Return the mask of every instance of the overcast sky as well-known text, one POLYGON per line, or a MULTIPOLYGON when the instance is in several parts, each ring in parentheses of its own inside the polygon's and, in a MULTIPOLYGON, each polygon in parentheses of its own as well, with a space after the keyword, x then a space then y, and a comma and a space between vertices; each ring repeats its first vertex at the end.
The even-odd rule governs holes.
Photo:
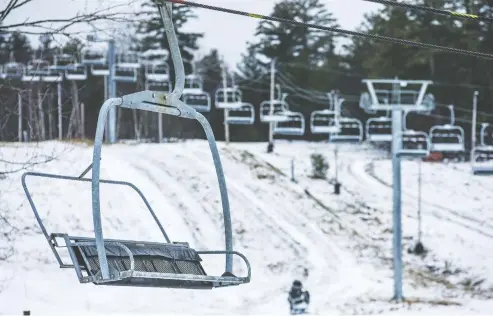
MULTIPOLYGON (((201 53, 205 53, 212 48, 217 48, 224 57, 228 64, 233 65, 240 60, 240 54, 244 52, 248 41, 254 41, 254 30, 260 20, 201 9, 195 9, 199 19, 190 22, 186 27, 187 30, 194 30, 205 33, 204 38, 200 40, 201 53)), ((6 19, 5 23, 17 22, 27 19, 58 18, 72 16, 78 12, 92 10, 105 6, 117 4, 125 4, 124 10, 138 11, 141 0, 32 0, 34 1, 20 10, 16 11, 6 19), (129 1, 133 2, 127 6, 129 1)), ((379 9, 380 5, 357 0, 321 0, 327 3, 328 9, 334 13, 342 28, 353 30, 361 23, 364 14, 379 9)), ((192 0, 197 2, 266 15, 270 14, 276 0, 192 0)))

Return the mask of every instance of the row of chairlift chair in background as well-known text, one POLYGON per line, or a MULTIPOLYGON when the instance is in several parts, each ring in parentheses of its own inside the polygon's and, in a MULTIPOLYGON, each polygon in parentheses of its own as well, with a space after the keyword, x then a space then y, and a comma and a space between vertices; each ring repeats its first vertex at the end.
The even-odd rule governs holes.
MULTIPOLYGON (((391 142, 393 137, 392 134, 392 120, 389 110, 385 111, 385 115, 374 117, 367 120, 365 128, 361 121, 355 118, 342 116, 342 104, 345 100, 337 98, 334 100, 332 94, 329 94, 330 104, 330 108, 312 112, 310 120, 310 126, 312 134, 328 134, 330 142, 338 143, 342 142, 347 143, 360 143, 365 138, 370 142, 391 142)), ((465 148, 464 131, 462 127, 455 125, 454 109, 452 105, 449 106, 450 112, 450 124, 436 125, 431 128, 429 133, 414 130, 406 128, 406 118, 410 111, 404 111, 403 124, 403 129, 400 135, 402 147, 401 154, 405 156, 425 156, 432 152, 437 152, 453 154, 457 155, 465 152, 465 148)), ((428 105, 428 111, 420 114, 429 114, 435 107, 432 94, 427 94, 423 102, 428 105)), ((377 111, 370 110, 368 105, 370 104, 363 95, 360 103, 360 107, 370 114, 377 114, 377 111)), ((388 95, 392 91, 382 90, 376 90, 377 93, 381 95, 381 103, 388 104, 388 95)), ((409 94, 415 103, 418 93, 415 91, 401 91, 402 94, 409 94)))
MULTIPOLYGON (((24 81, 60 82, 64 75, 67 80, 87 80, 88 70, 95 76, 109 76, 109 71, 106 54, 102 51, 87 50, 83 56, 81 63, 77 63, 73 55, 67 54, 54 55, 54 65, 45 60, 33 59, 25 65, 12 61, 2 66, 0 74, 2 79, 19 79, 24 81)), ((330 93, 330 108, 312 112, 310 119, 310 126, 312 134, 328 134, 330 142, 344 142, 348 143, 361 142, 365 138, 371 142, 390 142, 392 138, 392 121, 389 110, 383 115, 368 119, 364 128, 361 121, 356 118, 341 116, 343 99, 334 99, 330 93)), ((402 148, 409 154, 421 155, 426 152, 439 152, 447 154, 458 155, 465 152, 464 131, 462 127, 455 125, 455 120, 453 106, 449 106, 450 112, 450 124, 433 126, 428 133, 407 129, 402 132, 402 148)), ((169 91, 170 87, 169 65, 164 61, 153 62, 135 54, 121 54, 116 56, 114 77, 117 82, 136 82, 139 69, 144 64, 147 90, 169 91)), ((305 132, 305 119, 302 113, 290 111, 286 98, 287 94, 282 94, 277 84, 278 95, 274 101, 267 100, 260 104, 260 121, 266 123, 273 123, 273 134, 278 135, 302 136, 305 132)), ((245 125, 255 124, 255 110, 253 105, 242 101, 242 91, 237 87, 228 87, 215 90, 215 108, 229 110, 224 123, 230 124, 245 125)), ((210 112, 212 103, 210 95, 204 91, 202 79, 194 74, 186 75, 182 101, 201 112, 210 112)), ((473 171, 477 174, 493 172, 493 168, 482 166, 481 162, 493 160, 493 146, 485 145, 484 132, 488 125, 484 125, 479 146, 473 147, 472 159, 479 164, 473 171)), ((375 90, 379 95, 383 96, 382 101, 387 102, 390 92, 386 90, 375 90)), ((370 110, 360 100, 360 107, 370 114, 376 114, 376 111, 370 110)), ((413 98, 417 97, 417 91, 400 91, 404 94, 408 93, 413 98)), ((167 59, 166 53, 161 53, 162 58, 167 59)), ((430 112, 434 107, 434 102, 431 103, 430 112)))

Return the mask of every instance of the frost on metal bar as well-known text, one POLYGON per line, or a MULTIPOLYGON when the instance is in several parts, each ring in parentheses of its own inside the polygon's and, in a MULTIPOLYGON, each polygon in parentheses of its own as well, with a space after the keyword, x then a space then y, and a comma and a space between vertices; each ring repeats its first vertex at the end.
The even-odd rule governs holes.
POLYGON ((180 100, 184 85, 184 68, 171 18, 171 6, 166 4, 166 8, 160 7, 159 9, 171 49, 171 53, 176 75, 176 85, 171 93, 156 91, 144 91, 107 100, 102 106, 99 114, 94 145, 92 164, 78 177, 72 177, 42 173, 28 172, 22 176, 22 185, 41 229, 61 268, 73 268, 80 282, 102 285, 197 289, 207 289, 238 285, 250 282, 251 272, 250 265, 246 257, 240 253, 233 251, 232 229, 227 188, 220 158, 212 130, 204 116, 180 100), (226 249, 217 251, 198 251, 192 248, 185 242, 171 242, 149 203, 141 191, 132 183, 100 179, 100 163, 104 130, 110 109, 116 106, 154 112, 185 118, 198 120, 204 129, 210 148, 219 184, 224 220, 226 249), (75 236, 65 233, 48 233, 39 215, 27 186, 26 179, 30 176, 41 177, 72 181, 90 182, 92 190, 92 209, 94 229, 94 236, 88 237, 75 236), (100 183, 128 186, 135 190, 145 203, 149 212, 162 232, 165 242, 150 242, 107 239, 103 237, 102 222, 100 206, 100 183), (225 255, 225 272, 219 276, 208 276, 201 264, 201 255, 225 255), (247 275, 240 277, 234 275, 232 269, 232 258, 234 254, 243 259, 247 268, 247 275), (67 249, 72 263, 64 263, 57 251, 62 247, 67 249), (92 178, 83 178, 92 168, 92 178))

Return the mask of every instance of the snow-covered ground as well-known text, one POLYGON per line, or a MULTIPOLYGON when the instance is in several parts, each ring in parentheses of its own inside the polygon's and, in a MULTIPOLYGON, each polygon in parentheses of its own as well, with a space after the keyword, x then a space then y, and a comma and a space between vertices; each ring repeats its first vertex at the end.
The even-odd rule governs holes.
MULTIPOLYGON (((335 175, 333 145, 324 143, 276 142, 275 154, 266 154, 264 143, 245 143, 219 144, 229 192, 234 233, 234 247, 248 257, 252 265, 252 282, 238 287, 204 291, 107 287, 79 283, 73 270, 59 268, 36 222, 21 186, 20 173, 8 174, 6 179, 0 180, 0 211, 14 228, 14 255, 0 264, 0 314, 20 314, 22 310, 68 315, 68 310, 78 314, 88 312, 94 313, 227 314, 288 314, 287 292, 293 279, 301 279, 312 295, 311 313, 316 314, 415 314, 419 312, 438 314, 488 313, 493 310, 493 232, 491 200, 493 196, 493 178, 472 176, 467 164, 422 163, 423 177, 422 196, 423 242, 429 253, 421 258, 406 252, 414 245, 417 232, 417 162, 403 162, 403 196, 404 292, 407 302, 402 304, 388 303, 393 294, 391 241, 392 237, 391 164, 386 154, 365 145, 339 145, 338 174, 342 187, 341 196, 334 195, 332 185, 326 181, 311 179, 311 153, 322 153, 330 162, 329 179, 335 175), (291 159, 294 159, 296 182, 290 181, 291 159)), ((197 140, 178 143, 104 146, 101 172, 104 178, 131 181, 142 190, 157 213, 172 241, 188 241, 195 249, 224 249, 224 238, 220 198, 210 153, 206 142, 197 140)), ((65 232, 73 235, 92 236, 90 184, 31 178, 28 183, 49 232, 65 232)), ((103 185, 101 190, 103 222, 106 237, 142 240, 165 241, 138 195, 123 187, 103 185)), ((56 160, 34 166, 31 170, 70 175, 79 175, 91 162, 92 148, 86 145, 61 142, 48 142, 33 145, 3 144, 0 153, 2 160, 21 162, 39 154, 54 155, 56 160)), ((204 257, 204 267, 209 274, 222 273, 224 258, 204 257)), ((239 261, 235 266, 236 274, 245 273, 244 268, 239 261)), ((10 170, 20 166, 10 164, 1 167, 10 170)))

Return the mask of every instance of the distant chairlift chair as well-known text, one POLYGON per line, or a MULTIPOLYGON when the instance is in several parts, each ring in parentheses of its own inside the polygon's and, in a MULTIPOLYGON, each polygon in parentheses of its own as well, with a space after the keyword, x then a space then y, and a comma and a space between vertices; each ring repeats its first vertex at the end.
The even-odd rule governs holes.
POLYGON ((260 121, 266 123, 285 122, 291 119, 285 114, 289 112, 289 106, 286 101, 285 101, 288 95, 287 93, 281 94, 280 91, 280 85, 276 85, 280 94, 279 99, 263 101, 260 105, 260 121))
POLYGON ((27 65, 26 73, 22 76, 22 81, 27 82, 60 82, 63 78, 61 74, 55 72, 51 69, 48 61, 40 59, 34 59, 29 61, 27 65))
POLYGON ((450 122, 449 124, 433 126, 430 130, 430 138, 431 152, 438 152, 455 154, 456 155, 465 152, 464 131, 462 127, 453 125, 455 124, 454 106, 449 104, 450 114, 450 122))
POLYGON ((275 135, 303 136, 305 132, 305 118, 303 114, 299 112, 286 111, 282 114, 288 118, 282 120, 274 122, 273 133, 275 135))
POLYGON ((348 117, 344 117, 341 115, 342 111, 342 105, 345 99, 341 98, 336 102, 336 106, 335 110, 339 115, 339 119, 340 131, 336 133, 331 133, 329 137, 329 142, 334 143, 359 143, 363 141, 364 132, 363 131, 363 125, 361 121, 355 118, 348 117))
POLYGON ((203 81, 201 77, 193 74, 185 76, 185 87, 183 90, 183 99, 184 103, 190 106, 196 110, 200 112, 210 112, 211 108, 211 98, 209 93, 203 91, 203 81))
POLYGON ((385 116, 376 117, 368 119, 366 123, 366 139, 371 142, 392 142, 392 120, 390 116, 390 111, 387 111, 387 115, 385 116))
POLYGON ((82 64, 89 66, 92 74, 96 76, 109 76, 109 67, 107 61, 106 52, 102 50, 89 47, 82 52, 83 53, 82 64))
POLYGON ((163 20, 176 71, 176 88, 171 94, 152 91, 144 91, 107 100, 101 107, 97 125, 94 147, 91 179, 83 178, 90 168, 78 177, 73 177, 32 172, 26 172, 22 177, 22 185, 37 220, 61 268, 73 268, 80 282, 102 285, 198 289, 210 289, 216 287, 234 286, 250 282, 251 270, 246 256, 232 250, 232 229, 227 189, 219 154, 211 127, 205 117, 179 100, 184 84, 184 67, 171 17, 171 5, 167 4, 164 9, 160 4, 158 7, 163 20), (226 251, 197 251, 189 247, 187 243, 171 242, 145 197, 136 186, 127 182, 100 179, 100 161, 104 131, 109 110, 116 106, 144 110, 185 118, 198 120, 204 129, 212 154, 218 180, 224 216, 226 251), (38 213, 26 184, 26 179, 31 176, 83 182, 90 182, 92 189, 92 208, 95 237, 78 237, 63 233, 48 233, 38 213), (100 183, 129 186, 141 196, 165 239, 165 243, 107 239, 103 239, 100 204, 100 183), (200 263, 202 254, 226 254, 226 271, 220 276, 208 276, 200 263), (233 254, 242 258, 246 264, 248 272, 246 277, 238 277, 232 274, 233 254), (66 248, 70 255, 72 264, 63 263, 58 253, 60 247, 66 248))
POLYGON ((471 160, 472 170, 474 175, 493 175, 493 147, 491 143, 487 144, 486 139, 487 134, 486 131, 490 125, 489 123, 481 123, 480 140, 480 146, 474 146, 471 152, 471 160))
POLYGON ((230 109, 225 123, 233 125, 250 125, 254 124, 255 120, 255 110, 253 105, 249 103, 243 103, 242 107, 230 109))
POLYGON ((406 121, 407 115, 410 111, 405 111, 403 115, 403 131, 396 137, 399 137, 401 144, 401 149, 395 154, 399 157, 404 158, 422 158, 428 156, 430 152, 430 143, 429 139, 428 134, 424 132, 407 129, 406 125, 406 121))
POLYGON ((341 129, 340 123, 336 116, 336 112, 332 110, 326 109, 324 110, 316 110, 311 113, 310 120, 310 129, 312 134, 324 134, 339 133, 341 129))
POLYGON ((117 56, 116 63, 113 65, 114 69, 114 80, 121 82, 129 82, 133 83, 137 81, 138 72, 141 66, 138 57, 137 53, 122 53, 117 56))
POLYGON ((215 95, 215 107, 219 109, 228 109, 239 108, 243 106, 242 97, 242 92, 236 87, 221 88, 217 89, 215 95))
POLYGON ((2 79, 22 79, 25 73, 26 69, 25 65, 21 63, 15 62, 7 62, 3 67, 2 75, 2 79))

